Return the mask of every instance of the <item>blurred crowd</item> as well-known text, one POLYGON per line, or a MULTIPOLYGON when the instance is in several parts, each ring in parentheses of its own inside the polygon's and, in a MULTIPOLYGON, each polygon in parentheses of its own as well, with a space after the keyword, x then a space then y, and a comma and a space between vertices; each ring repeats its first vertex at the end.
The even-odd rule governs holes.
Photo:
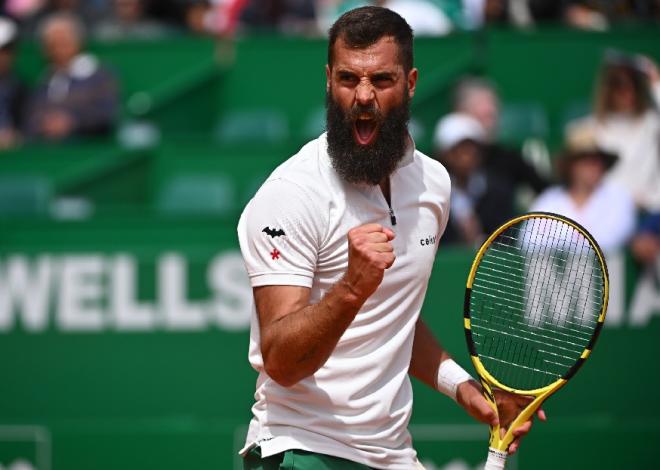
MULTIPOLYGON (((475 246, 509 217, 526 210, 560 212, 578 221, 591 231, 607 252, 630 244, 636 257, 647 264, 660 254, 660 75, 655 63, 646 57, 609 50, 603 59, 590 114, 566 125, 564 150, 552 160, 557 165, 551 173, 522 154, 521 150, 498 142, 500 106, 496 85, 481 77, 466 77, 456 84, 452 112, 439 120, 434 133, 435 157, 449 169, 453 184, 452 210, 444 242, 475 246)), ((110 41, 129 38, 149 40, 187 30, 226 36, 245 29, 269 29, 306 34, 319 34, 344 11, 365 3, 360 0, 174 0, 6 0, 0 20, 0 148, 10 148, 24 141, 59 141, 82 136, 110 135, 117 123, 121 107, 118 80, 112 71, 85 50, 85 38, 110 41), (39 43, 48 64, 39 81, 28 90, 13 70, 18 41, 30 36, 39 43)), ((603 29, 613 22, 629 20, 648 21, 660 18, 660 0, 597 1, 489 0, 380 0, 376 2, 399 12, 410 22, 417 35, 440 35, 458 29, 474 29, 495 21, 525 27, 544 21, 563 21, 580 28, 603 29)))
POLYGON ((112 131, 118 118, 120 108, 119 87, 115 75, 92 55, 85 53, 83 46, 83 25, 77 16, 67 13, 54 13, 39 23, 37 35, 49 67, 36 85, 29 90, 13 71, 19 34, 17 24, 8 18, 0 18, 0 148, 11 148, 23 140, 36 141, 44 140, 49 141, 63 140, 75 136, 87 136, 106 135, 112 131))
POLYGON ((453 111, 439 120, 434 133, 435 155, 447 168, 452 180, 452 198, 449 224, 445 237, 446 242, 477 246, 501 224, 517 214, 528 210, 560 213, 575 220, 589 230, 606 253, 617 251, 629 245, 636 259, 647 266, 660 257, 660 114, 657 107, 660 102, 660 77, 656 64, 647 57, 608 50, 605 55, 595 88, 594 104, 589 115, 567 122, 564 147, 554 159, 554 172, 548 174, 524 157, 518 149, 505 146, 498 142, 497 131, 500 105, 495 86, 487 80, 469 77, 460 81, 455 90, 453 111), (523 188, 536 195, 530 203, 519 197, 523 188))
POLYGON ((40 22, 49 14, 66 12, 78 15, 91 36, 104 40, 115 40, 127 37, 149 39, 184 31, 225 36, 232 35, 238 31, 273 30, 287 34, 324 35, 331 24, 344 12, 355 7, 370 4, 385 6, 401 14, 413 28, 416 35, 442 35, 458 30, 474 30, 489 24, 511 25, 520 28, 529 28, 542 23, 563 23, 580 29, 605 30, 613 24, 628 22, 657 22, 660 18, 660 0, 157 0, 6 0, 0 13, 14 19, 27 34, 36 33, 40 22))

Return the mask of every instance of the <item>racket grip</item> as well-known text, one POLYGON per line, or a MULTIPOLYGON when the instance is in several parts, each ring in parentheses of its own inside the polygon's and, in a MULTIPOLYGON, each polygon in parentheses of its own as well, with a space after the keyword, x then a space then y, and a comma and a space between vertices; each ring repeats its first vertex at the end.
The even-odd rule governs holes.
POLYGON ((500 451, 495 449, 491 447, 488 453, 488 458, 484 467, 484 470, 504 470, 507 456, 507 452, 500 451))

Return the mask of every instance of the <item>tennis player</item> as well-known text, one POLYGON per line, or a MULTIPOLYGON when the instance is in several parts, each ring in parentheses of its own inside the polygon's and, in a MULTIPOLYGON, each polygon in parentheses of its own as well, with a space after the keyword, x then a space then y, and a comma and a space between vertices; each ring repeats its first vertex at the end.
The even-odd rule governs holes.
MULTIPOLYGON (((482 397, 479 385, 443 350, 419 316, 438 245, 448 219, 450 183, 444 167, 416 150, 407 129, 410 101, 414 94, 419 71, 413 67, 413 39, 410 27, 398 14, 380 7, 363 7, 344 14, 330 29, 327 67, 327 131, 275 170, 245 208, 238 227, 241 249, 254 292, 256 310, 252 318, 249 360, 259 374, 246 443, 242 451, 245 469, 376 469, 408 470, 421 468, 407 428, 412 408, 411 375, 450 397, 479 421, 493 425, 498 418, 482 397)), ((517 414, 526 401, 503 393, 499 395, 501 420, 517 414)), ((515 431, 518 437, 529 431, 531 421, 515 431)), ((295 87, 296 71, 288 71, 295 87)))

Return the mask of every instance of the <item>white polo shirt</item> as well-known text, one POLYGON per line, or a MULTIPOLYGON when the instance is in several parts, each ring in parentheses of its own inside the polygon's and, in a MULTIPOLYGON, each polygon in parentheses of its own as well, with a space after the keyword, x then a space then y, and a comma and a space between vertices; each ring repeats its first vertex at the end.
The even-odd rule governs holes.
POLYGON ((392 209, 397 222, 393 226, 388 205, 379 186, 357 185, 344 182, 334 170, 327 152, 326 138, 324 134, 303 147, 299 152, 276 169, 245 208, 238 226, 239 241, 252 286, 289 285, 310 287, 312 303, 317 303, 346 271, 348 258, 347 233, 353 227, 374 222, 393 229, 397 235, 393 242, 396 259, 377 290, 365 303, 343 335, 328 360, 317 372, 288 388, 280 386, 266 374, 260 351, 260 338, 256 311, 252 315, 249 356, 250 363, 259 373, 251 421, 243 453, 253 445, 260 445, 262 456, 270 456, 289 449, 299 449, 336 456, 377 468, 409 470, 418 464, 407 427, 412 410, 412 391, 408 374, 415 327, 423 301, 439 241, 448 220, 450 185, 448 174, 442 165, 410 147, 406 155, 390 178, 392 209))

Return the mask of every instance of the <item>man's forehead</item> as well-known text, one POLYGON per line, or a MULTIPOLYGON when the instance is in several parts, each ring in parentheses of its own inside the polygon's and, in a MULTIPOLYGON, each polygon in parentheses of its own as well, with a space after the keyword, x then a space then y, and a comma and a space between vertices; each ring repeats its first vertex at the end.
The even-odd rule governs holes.
POLYGON ((347 44, 342 37, 338 38, 334 45, 333 64, 333 68, 344 69, 379 69, 394 70, 402 68, 400 57, 399 45, 392 36, 384 36, 375 43, 365 47, 354 47, 347 44))

